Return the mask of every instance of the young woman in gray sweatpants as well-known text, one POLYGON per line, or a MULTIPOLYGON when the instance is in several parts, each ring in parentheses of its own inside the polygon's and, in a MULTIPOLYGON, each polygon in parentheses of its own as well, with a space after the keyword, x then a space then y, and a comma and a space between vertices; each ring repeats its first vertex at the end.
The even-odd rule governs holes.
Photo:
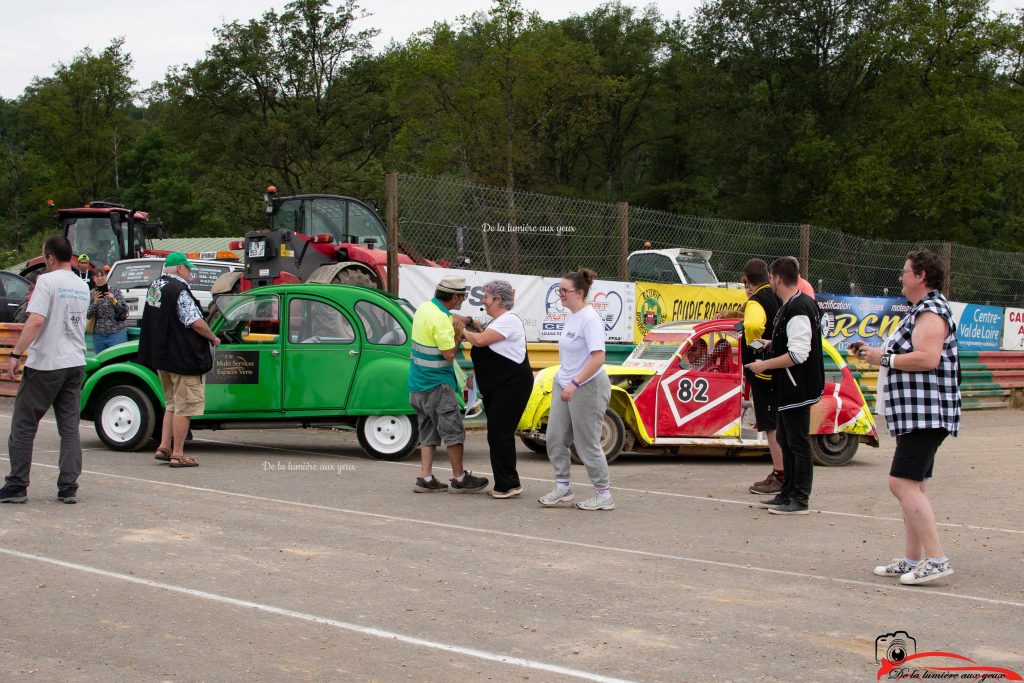
POLYGON ((576 504, 582 510, 612 510, 616 506, 611 496, 607 462, 601 446, 601 427, 611 394, 610 380, 603 367, 605 356, 603 320, 585 300, 596 274, 586 269, 563 275, 559 288, 559 297, 564 308, 568 311, 559 342, 560 368, 554 379, 546 438, 547 451, 555 473, 556 488, 538 500, 541 505, 551 507, 576 501, 570 474, 571 452, 569 446, 573 444, 595 488, 595 497, 576 504))

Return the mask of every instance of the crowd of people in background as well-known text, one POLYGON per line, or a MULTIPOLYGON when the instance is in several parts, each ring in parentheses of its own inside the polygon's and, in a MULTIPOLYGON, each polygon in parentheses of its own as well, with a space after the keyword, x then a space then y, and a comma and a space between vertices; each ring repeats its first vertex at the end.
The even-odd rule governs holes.
MULTIPOLYGON (((486 325, 458 314, 469 291, 464 277, 446 276, 436 285, 433 297, 418 307, 413 318, 408 390, 419 428, 421 465, 414 492, 486 493, 497 500, 520 497, 524 491, 517 469, 515 431, 534 388, 523 321, 513 312, 516 293, 509 282, 495 279, 482 286, 486 325), (462 343, 467 343, 487 416, 487 441, 495 485, 463 468, 465 438, 458 359, 462 343), (434 477, 433 462, 440 445, 445 446, 453 475, 447 484, 434 477)), ((874 574, 912 584, 932 581, 954 573, 941 545, 927 489, 938 449, 947 436, 958 434, 961 408, 960 369, 954 317, 941 288, 946 275, 943 261, 928 250, 909 252, 898 280, 912 308, 878 348, 854 341, 847 350, 859 362, 879 366, 877 405, 896 441, 888 487, 901 506, 905 527, 904 555, 874 569, 874 574)), ((776 515, 806 515, 810 510, 813 475, 809 414, 824 392, 825 378, 820 309, 795 257, 782 257, 769 264, 759 258, 747 261, 742 279, 748 297, 742 309, 725 314, 742 318, 742 358, 758 430, 766 434, 773 470, 749 488, 751 493, 775 495, 754 505, 776 515)), ((57 499, 75 504, 82 461, 78 424, 85 355, 86 319, 93 319, 96 352, 125 340, 127 309, 123 293, 106 285, 107 268, 95 269, 93 290, 71 270, 71 244, 61 235, 45 241, 42 253, 48 272, 38 278, 28 309, 29 317, 8 358, 6 370, 13 378, 27 355, 14 407, 9 444, 11 470, 0 490, 0 503, 26 502, 34 438, 44 412, 53 407, 61 439, 57 499)), ((556 487, 537 501, 543 507, 571 505, 586 511, 614 510, 607 460, 601 445, 602 422, 610 401, 611 385, 605 366, 605 325, 587 299, 597 274, 584 268, 561 276, 557 295, 567 314, 558 341, 559 369, 554 378, 546 441, 556 487), (573 453, 582 461, 595 493, 578 503, 570 472, 573 453)), ((149 286, 143 315, 137 360, 158 371, 166 404, 156 459, 177 467, 196 467, 199 462, 183 453, 191 418, 204 412, 204 376, 213 366, 212 352, 220 342, 203 319, 201 307, 188 285, 194 267, 183 253, 167 255, 162 276, 149 286)))

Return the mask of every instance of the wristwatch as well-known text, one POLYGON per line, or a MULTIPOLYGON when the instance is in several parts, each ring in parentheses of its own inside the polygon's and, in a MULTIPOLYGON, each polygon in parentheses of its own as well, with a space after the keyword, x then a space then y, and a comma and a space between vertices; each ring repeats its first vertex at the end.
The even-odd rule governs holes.
POLYGON ((571 381, 572 384, 577 388, 581 387, 580 383, 573 378, 571 381))
POLYGON ((8 355, 13 358, 18 359, 22 358, 24 354, 16 354, 12 352, 8 355))
POLYGON ((881 356, 880 361, 880 366, 882 367, 891 368, 891 361, 892 353, 886 353, 881 356))

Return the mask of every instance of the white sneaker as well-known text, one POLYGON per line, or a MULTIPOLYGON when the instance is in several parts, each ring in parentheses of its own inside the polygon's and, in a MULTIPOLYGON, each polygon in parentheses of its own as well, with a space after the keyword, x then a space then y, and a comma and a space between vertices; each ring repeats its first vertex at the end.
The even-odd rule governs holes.
POLYGON ((878 576, 896 578, 901 576, 914 570, 915 565, 908 563, 905 558, 893 558, 893 562, 888 565, 875 567, 873 573, 878 576))
POLYGON ((551 507, 561 504, 566 504, 575 501, 575 493, 571 486, 564 490, 556 488, 544 496, 538 499, 539 503, 544 506, 551 507))
POLYGON ((916 565, 912 570, 904 574, 900 578, 900 583, 908 585, 925 583, 945 577, 954 573, 948 561, 937 563, 927 560, 923 560, 916 565))
POLYGON ((612 510, 616 507, 613 498, 609 495, 607 496, 596 496, 590 499, 584 501, 577 504, 578 509, 591 511, 594 510, 612 510))

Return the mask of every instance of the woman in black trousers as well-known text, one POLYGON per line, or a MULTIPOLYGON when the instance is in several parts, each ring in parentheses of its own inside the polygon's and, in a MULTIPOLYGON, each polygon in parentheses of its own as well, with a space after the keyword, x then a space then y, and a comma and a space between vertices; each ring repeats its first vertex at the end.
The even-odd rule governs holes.
POLYGON ((526 332, 522 321, 509 311, 514 304, 514 292, 510 283, 498 279, 484 285, 483 303, 486 312, 492 319, 482 331, 464 330, 463 337, 473 346, 471 353, 477 385, 482 395, 487 418, 487 436, 495 483, 488 495, 500 499, 518 497, 523 492, 516 466, 515 430, 527 404, 533 385, 533 376, 526 353, 526 332))

